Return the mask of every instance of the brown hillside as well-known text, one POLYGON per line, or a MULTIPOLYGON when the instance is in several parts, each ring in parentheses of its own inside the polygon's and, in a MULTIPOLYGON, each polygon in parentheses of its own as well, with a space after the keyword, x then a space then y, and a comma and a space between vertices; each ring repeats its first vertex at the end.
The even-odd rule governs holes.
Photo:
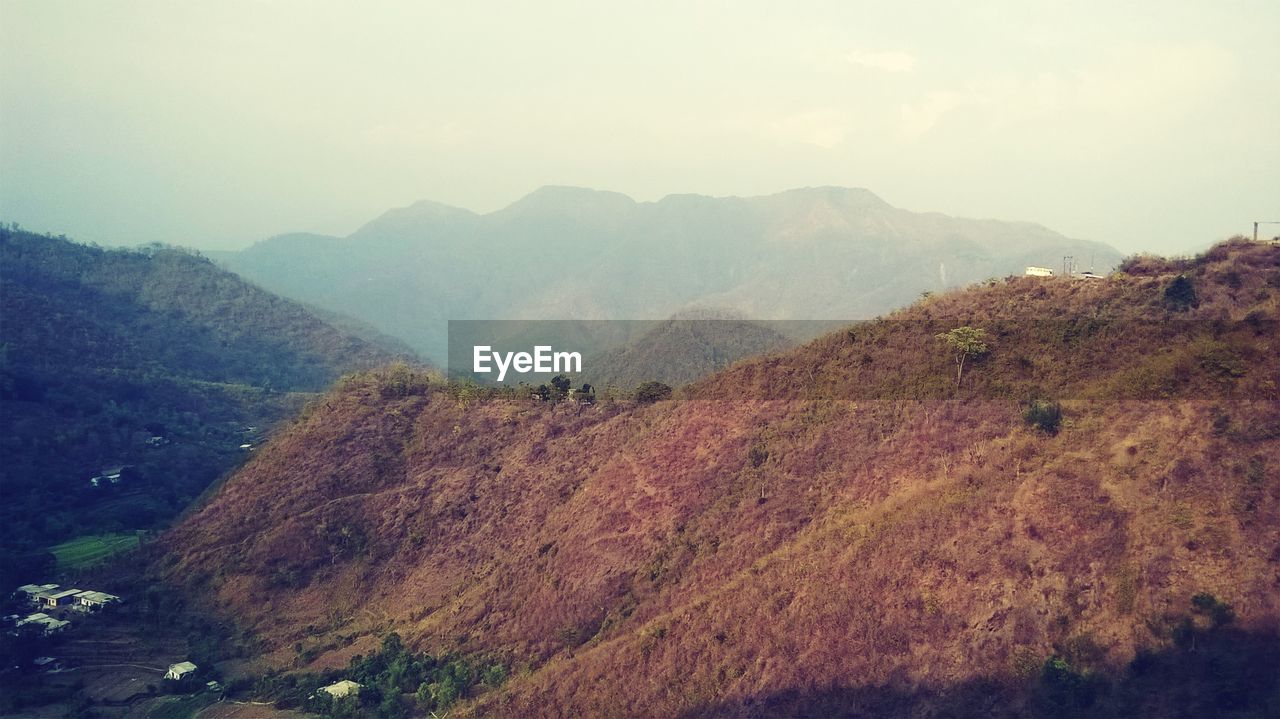
POLYGON ((338 667, 393 627, 420 650, 504 653, 517 668, 508 684, 469 700, 463 710, 492 716, 826 716, 804 697, 840 695, 844 710, 929 714, 956 687, 978 685, 989 710, 1018 711, 1018 686, 1054 654, 1090 671, 1120 673, 1138 650, 1167 648, 1192 595, 1207 591, 1235 607, 1239 632, 1275 633, 1280 615, 1280 375, 1274 328, 1280 284, 1280 248, 1236 242, 1222 245, 1194 261, 1133 260, 1126 274, 1100 281, 1014 279, 929 299, 885 320, 838 332, 780 356, 748 361, 686 390, 689 396, 732 399, 556 406, 509 400, 464 400, 457 392, 425 387, 403 369, 353 377, 275 440, 156 549, 156 569, 260 640, 278 667, 338 667), (959 325, 992 326, 991 350, 954 389, 954 367, 933 334, 959 325), (1062 431, 1050 435, 1023 423, 1021 399, 1063 397, 1062 431), (1178 273, 1190 278, 1197 300, 1181 310, 1165 292, 1178 273))

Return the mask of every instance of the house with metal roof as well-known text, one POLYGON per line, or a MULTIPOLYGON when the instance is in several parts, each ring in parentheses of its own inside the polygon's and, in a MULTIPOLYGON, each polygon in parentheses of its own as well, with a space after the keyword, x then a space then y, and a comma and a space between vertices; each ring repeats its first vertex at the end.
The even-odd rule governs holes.
POLYGON ((357 696, 363 685, 351 680, 344 679, 333 684, 320 688, 319 691, 327 693, 335 699, 350 696, 357 696))
POLYGON ((72 589, 44 592, 36 595, 41 605, 50 608, 56 608, 60 606, 68 606, 76 603, 75 597, 80 594, 83 590, 74 588, 72 589))
POLYGON ((38 595, 51 593, 60 586, 55 583, 49 583, 40 585, 32 584, 28 584, 18 587, 16 591, 24 595, 30 601, 34 603, 39 603, 38 595))
POLYGON ((194 674, 198 667, 193 663, 189 661, 183 661, 169 666, 168 670, 164 676, 164 679, 179 681, 188 676, 194 674))
POLYGON ((69 626, 70 622, 65 620, 60 620, 41 612, 32 614, 17 622, 16 626, 20 628, 26 626, 32 626, 39 629, 45 634, 51 634, 62 630, 69 626))
POLYGON ((118 596, 95 590, 85 590, 74 596, 75 608, 85 611, 91 611, 103 608, 112 604, 118 603, 122 600, 118 596))

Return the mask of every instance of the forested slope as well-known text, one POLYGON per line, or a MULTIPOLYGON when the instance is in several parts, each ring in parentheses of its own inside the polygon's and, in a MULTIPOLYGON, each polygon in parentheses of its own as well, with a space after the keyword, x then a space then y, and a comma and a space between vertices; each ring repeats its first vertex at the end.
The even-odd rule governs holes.
POLYGON ((157 247, 136 250, 109 250, 5 227, 0 232, 0 479, 6 497, 0 509, 0 542, 9 557, 75 534, 148 528, 177 512, 219 474, 244 459, 240 444, 256 444, 270 423, 301 406, 298 394, 322 391, 342 373, 390 362, 402 355, 339 330, 296 303, 279 298, 185 250, 157 247), (122 482, 92 487, 89 480, 107 467, 125 465, 122 482))

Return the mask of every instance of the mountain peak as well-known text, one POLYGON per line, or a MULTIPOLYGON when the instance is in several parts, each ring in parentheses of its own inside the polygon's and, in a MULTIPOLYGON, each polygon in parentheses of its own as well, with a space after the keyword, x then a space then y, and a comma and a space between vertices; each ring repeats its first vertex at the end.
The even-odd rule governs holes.
POLYGON ((440 216, 459 215, 471 216, 476 213, 466 209, 430 200, 423 199, 416 202, 404 208, 398 208, 401 210, 411 212, 421 216, 424 215, 436 215, 440 216))
POLYGON ((508 206, 505 210, 533 208, 554 208, 590 206, 632 206, 636 204, 632 198, 622 193, 574 186, 558 185, 546 185, 537 189, 508 206))
POLYGON ((791 189, 772 195, 781 198, 800 198, 808 200, 822 200, 834 205, 845 207, 876 207, 889 208, 890 204, 868 189, 855 187, 824 186, 791 189))
POLYGON ((424 224, 444 222, 473 220, 477 215, 469 210, 429 200, 421 200, 408 206, 391 209, 359 228, 352 236, 371 234, 399 234, 419 231, 424 224))

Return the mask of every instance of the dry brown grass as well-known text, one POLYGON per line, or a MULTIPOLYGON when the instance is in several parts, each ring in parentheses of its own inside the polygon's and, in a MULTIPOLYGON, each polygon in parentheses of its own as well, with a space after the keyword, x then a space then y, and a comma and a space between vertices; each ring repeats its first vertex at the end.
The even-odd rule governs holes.
MULTIPOLYGON (((1059 653, 1088 668, 1116 669, 1141 647, 1167 644, 1169 619, 1196 592, 1209 591, 1235 606, 1245 628, 1273 628, 1280 617, 1280 407, 1276 399, 1274 335, 1233 330, 1229 338, 1248 370, 1212 399, 1189 399, 1185 387, 1212 390, 1221 379, 1212 367, 1190 361, 1176 399, 1124 400, 1116 385, 1159 353, 1171 336, 1159 296, 1170 267, 1146 260, 1133 276, 1092 283, 1023 280, 930 299, 893 319, 945 326, 960 318, 1036 316, 1055 306, 1066 320, 1109 312, 1137 331, 1097 356, 1034 335, 1043 325, 1015 324, 958 399, 807 400, 815 383, 899 384, 927 396, 952 378, 948 362, 909 334, 873 326, 827 337, 787 355, 744 363, 694 390, 750 394, 766 385, 776 400, 701 400, 572 408, 505 400, 463 402, 441 390, 390 393, 378 374, 354 379, 267 447, 205 507, 168 535, 154 566, 275 647, 274 661, 289 666, 298 640, 320 647, 318 667, 393 626, 419 649, 503 652, 518 669, 507 686, 468 705, 467 711, 502 716, 674 716, 711 705, 745 708, 757 696, 835 686, 936 686, 992 676, 1016 683, 1029 665, 1059 653), (1020 355, 1072 390, 1062 431, 1050 437, 1023 425, 1018 400, 1033 388, 1013 371, 1020 355)), ((1202 299, 1194 317, 1275 315, 1275 290, 1259 300, 1279 257, 1274 249, 1235 245, 1174 269, 1194 275, 1202 299), (1242 276, 1233 289, 1215 283, 1230 270, 1242 276)))

